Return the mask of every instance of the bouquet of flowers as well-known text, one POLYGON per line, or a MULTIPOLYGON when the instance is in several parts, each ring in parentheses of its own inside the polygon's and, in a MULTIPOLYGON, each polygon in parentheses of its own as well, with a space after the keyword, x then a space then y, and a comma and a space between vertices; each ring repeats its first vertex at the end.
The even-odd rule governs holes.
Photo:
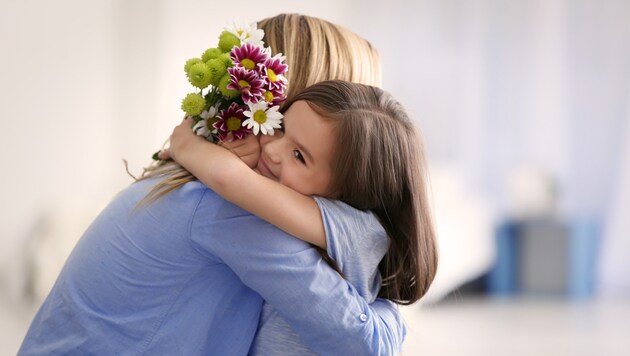
POLYGON ((287 64, 284 63, 285 57, 281 54, 272 55, 270 47, 265 48, 263 43, 264 31, 257 28, 255 23, 248 26, 242 26, 236 23, 220 33, 218 47, 209 48, 198 58, 189 59, 184 66, 188 81, 199 90, 189 94, 183 99, 181 107, 186 114, 194 119, 193 131, 213 142, 236 139, 241 139, 250 133, 274 135, 274 129, 280 128, 282 115, 279 111, 279 105, 285 98, 287 64))

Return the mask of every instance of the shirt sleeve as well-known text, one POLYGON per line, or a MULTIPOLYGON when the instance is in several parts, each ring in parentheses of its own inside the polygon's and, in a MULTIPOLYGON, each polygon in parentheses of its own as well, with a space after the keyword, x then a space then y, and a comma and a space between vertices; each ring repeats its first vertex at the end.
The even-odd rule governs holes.
POLYGON ((327 245, 327 251, 330 257, 334 259, 346 278, 368 302, 374 301, 380 289, 381 283, 381 278, 378 268, 380 262, 387 251, 389 242, 385 230, 372 212, 358 210, 340 201, 330 200, 324 198, 316 197, 315 199, 320 209, 325 230, 327 245))
POLYGON ((389 301, 379 300, 370 305, 359 294, 356 289, 325 263, 315 249, 308 244, 285 233, 275 227, 231 204, 224 202, 205 212, 202 205, 196 214, 191 227, 191 238, 201 251, 218 257, 248 286, 260 294, 266 302, 270 303, 298 334, 307 346, 317 353, 333 354, 392 355, 400 352, 405 334, 405 327, 397 307, 389 301))

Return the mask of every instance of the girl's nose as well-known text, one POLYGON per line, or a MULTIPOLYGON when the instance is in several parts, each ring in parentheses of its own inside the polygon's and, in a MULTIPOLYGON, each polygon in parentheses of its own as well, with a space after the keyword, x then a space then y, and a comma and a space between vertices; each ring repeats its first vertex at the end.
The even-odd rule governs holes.
POLYGON ((264 140, 265 141, 263 144, 263 139, 261 136, 261 141, 262 149, 264 153, 272 163, 279 163, 281 157, 280 152, 282 144, 281 140, 278 135, 273 137, 269 137, 264 140))

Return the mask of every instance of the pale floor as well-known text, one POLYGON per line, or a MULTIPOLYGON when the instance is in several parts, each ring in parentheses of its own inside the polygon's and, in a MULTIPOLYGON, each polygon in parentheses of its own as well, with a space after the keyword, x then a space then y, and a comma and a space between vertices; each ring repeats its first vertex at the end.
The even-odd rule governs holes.
MULTIPOLYGON (((590 355, 630 355, 630 300, 569 302, 559 299, 524 298, 520 299, 496 299, 461 296, 445 302, 429 305, 405 307, 402 312, 408 325, 408 333, 403 356, 420 355, 454 356, 533 355, 573 356, 590 355)), ((23 336, 34 313, 34 309, 12 304, 0 295, 0 355, 15 355, 23 336)))
POLYGON ((560 298, 542 298, 498 299, 475 297, 462 297, 432 306, 409 307, 402 310, 409 328, 403 355, 494 356, 492 355, 579 356, 585 355, 599 356, 630 355, 630 300, 598 300, 570 302, 560 298))

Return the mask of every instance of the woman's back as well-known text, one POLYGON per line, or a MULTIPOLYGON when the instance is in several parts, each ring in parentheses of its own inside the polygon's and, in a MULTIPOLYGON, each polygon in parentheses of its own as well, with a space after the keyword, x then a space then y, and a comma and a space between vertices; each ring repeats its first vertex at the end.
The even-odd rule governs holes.
MULTIPOLYGON (((214 352, 245 354, 255 331, 262 301, 260 297, 242 284, 234 273, 216 257, 198 247, 194 240, 202 237, 190 229, 197 210, 203 210, 203 216, 225 202, 200 183, 189 183, 148 206, 136 210, 136 205, 156 181, 149 179, 132 185, 118 195, 90 226, 72 252, 51 292, 36 316, 19 353, 62 354, 82 350, 87 353, 106 354, 124 353, 129 354, 194 354, 214 352), (186 333, 177 332, 178 328, 186 328, 186 333)), ((206 238, 212 238, 212 231, 208 231, 206 238)))

